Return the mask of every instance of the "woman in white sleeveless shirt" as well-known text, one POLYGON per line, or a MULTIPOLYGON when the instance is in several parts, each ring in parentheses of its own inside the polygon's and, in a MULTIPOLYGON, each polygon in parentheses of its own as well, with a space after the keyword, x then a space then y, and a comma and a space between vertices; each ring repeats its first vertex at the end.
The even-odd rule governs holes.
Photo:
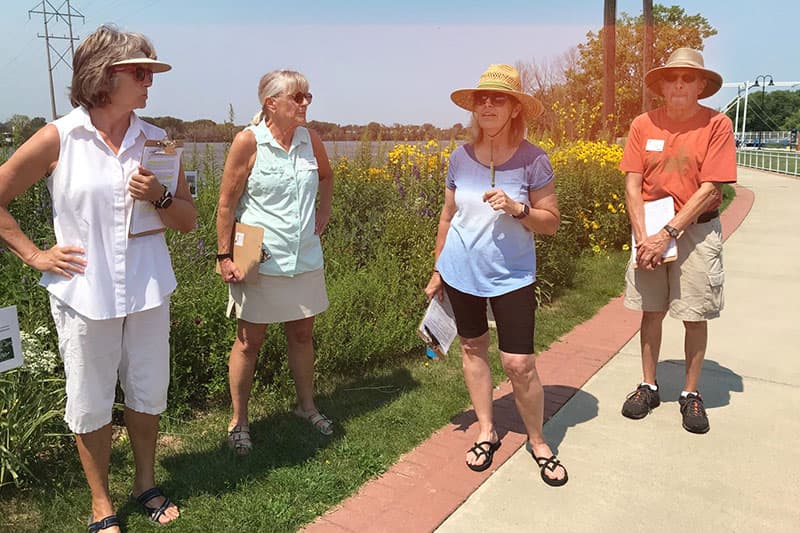
POLYGON ((171 70, 170 65, 156 60, 155 48, 142 34, 120 32, 112 26, 102 26, 82 42, 74 53, 71 101, 75 110, 41 129, 0 168, 0 238, 25 263, 43 273, 40 284, 48 289, 66 375, 67 401, 65 420, 73 433, 92 496, 89 531, 120 531, 108 488, 112 430, 111 415, 118 376, 125 395, 125 421, 134 454, 135 476, 131 494, 154 522, 165 524, 180 516, 178 508, 155 486, 154 471, 155 451, 160 413, 165 409, 169 376, 169 299, 176 283, 163 233, 129 238, 128 227, 134 201, 151 203, 165 226, 188 233, 196 226, 196 213, 182 169, 174 195, 148 170, 139 165, 146 139, 163 140, 166 132, 141 120, 133 110, 145 107, 154 74, 171 70), (7 210, 8 204, 45 175, 53 204, 53 218, 57 244, 48 250, 40 250, 23 232, 7 210))

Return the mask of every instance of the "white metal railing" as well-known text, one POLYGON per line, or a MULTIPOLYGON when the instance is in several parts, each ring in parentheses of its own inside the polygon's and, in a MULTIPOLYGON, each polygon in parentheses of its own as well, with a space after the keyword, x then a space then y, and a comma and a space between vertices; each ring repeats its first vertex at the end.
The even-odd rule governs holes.
POLYGON ((737 165, 779 173, 787 174, 795 176, 800 176, 800 152, 792 150, 766 149, 761 150, 749 148, 740 148, 737 151, 737 165))

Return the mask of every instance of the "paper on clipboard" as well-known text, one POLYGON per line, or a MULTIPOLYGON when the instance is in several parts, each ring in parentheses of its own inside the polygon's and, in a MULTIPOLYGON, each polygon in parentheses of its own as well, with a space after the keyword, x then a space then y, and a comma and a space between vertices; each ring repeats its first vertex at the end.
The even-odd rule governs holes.
MULTIPOLYGON (((647 236, 651 236, 657 233, 675 217, 674 203, 672 197, 666 197, 654 201, 644 202, 645 228, 647 236)), ((676 239, 672 238, 662 256, 662 262, 670 262, 677 260, 677 243, 676 239)), ((636 267, 636 243, 635 238, 632 234, 632 262, 636 267)))
POLYGON ((449 349, 457 334, 456 324, 452 308, 445 292, 443 300, 440 301, 438 297, 432 298, 429 304, 425 314, 417 329, 417 333, 431 350, 441 357, 445 357, 449 349))
MULTIPOLYGON (((253 282, 257 277, 262 257, 262 247, 264 232, 264 228, 257 226, 248 225, 237 222, 235 223, 232 238, 231 253, 233 262, 243 274, 245 282, 253 282)), ((221 273, 218 261, 216 267, 216 273, 221 273)))
MULTIPOLYGON (((141 165, 153 173, 161 184, 165 185, 170 193, 174 195, 177 187, 183 148, 183 141, 173 141, 165 139, 161 141, 153 140, 146 140, 141 159, 141 165)), ((152 203, 145 201, 134 200, 129 223, 128 237, 135 237, 163 232, 166 228, 152 203)))
POLYGON ((9 306, 11 307, 0 308, 0 372, 4 372, 21 366, 24 362, 16 306, 9 306))

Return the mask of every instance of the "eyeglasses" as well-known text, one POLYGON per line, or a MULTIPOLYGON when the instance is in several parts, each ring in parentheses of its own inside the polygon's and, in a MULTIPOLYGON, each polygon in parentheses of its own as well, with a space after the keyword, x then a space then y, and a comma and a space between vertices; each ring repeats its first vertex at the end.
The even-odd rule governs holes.
POLYGON ((491 102, 492 106, 499 107, 504 105, 512 98, 507 94, 495 92, 476 92, 473 96, 473 101, 475 106, 485 105, 489 102, 491 102))
POLYGON ((299 91, 293 95, 288 93, 288 96, 295 101, 294 102, 301 106, 306 100, 309 105, 312 101, 313 96, 310 92, 306 93, 299 91))
POLYGON ((685 83, 694 83, 697 79, 697 75, 693 73, 682 73, 684 74, 670 73, 668 72, 663 75, 664 80, 671 83, 676 81, 680 79, 685 83))
POLYGON ((111 67, 111 72, 119 72, 128 71, 132 73, 137 82, 142 82, 146 80, 151 81, 153 80, 153 71, 147 68, 141 66, 135 65, 119 65, 111 67))

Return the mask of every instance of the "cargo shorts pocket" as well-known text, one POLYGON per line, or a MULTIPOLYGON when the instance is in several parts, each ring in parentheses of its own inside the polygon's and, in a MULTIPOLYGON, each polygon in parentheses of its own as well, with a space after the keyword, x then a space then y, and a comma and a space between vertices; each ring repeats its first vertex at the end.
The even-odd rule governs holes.
POLYGON ((724 279, 724 272, 715 273, 709 274, 704 305, 704 312, 707 314, 718 314, 722 309, 724 305, 724 295, 723 291, 724 279))

